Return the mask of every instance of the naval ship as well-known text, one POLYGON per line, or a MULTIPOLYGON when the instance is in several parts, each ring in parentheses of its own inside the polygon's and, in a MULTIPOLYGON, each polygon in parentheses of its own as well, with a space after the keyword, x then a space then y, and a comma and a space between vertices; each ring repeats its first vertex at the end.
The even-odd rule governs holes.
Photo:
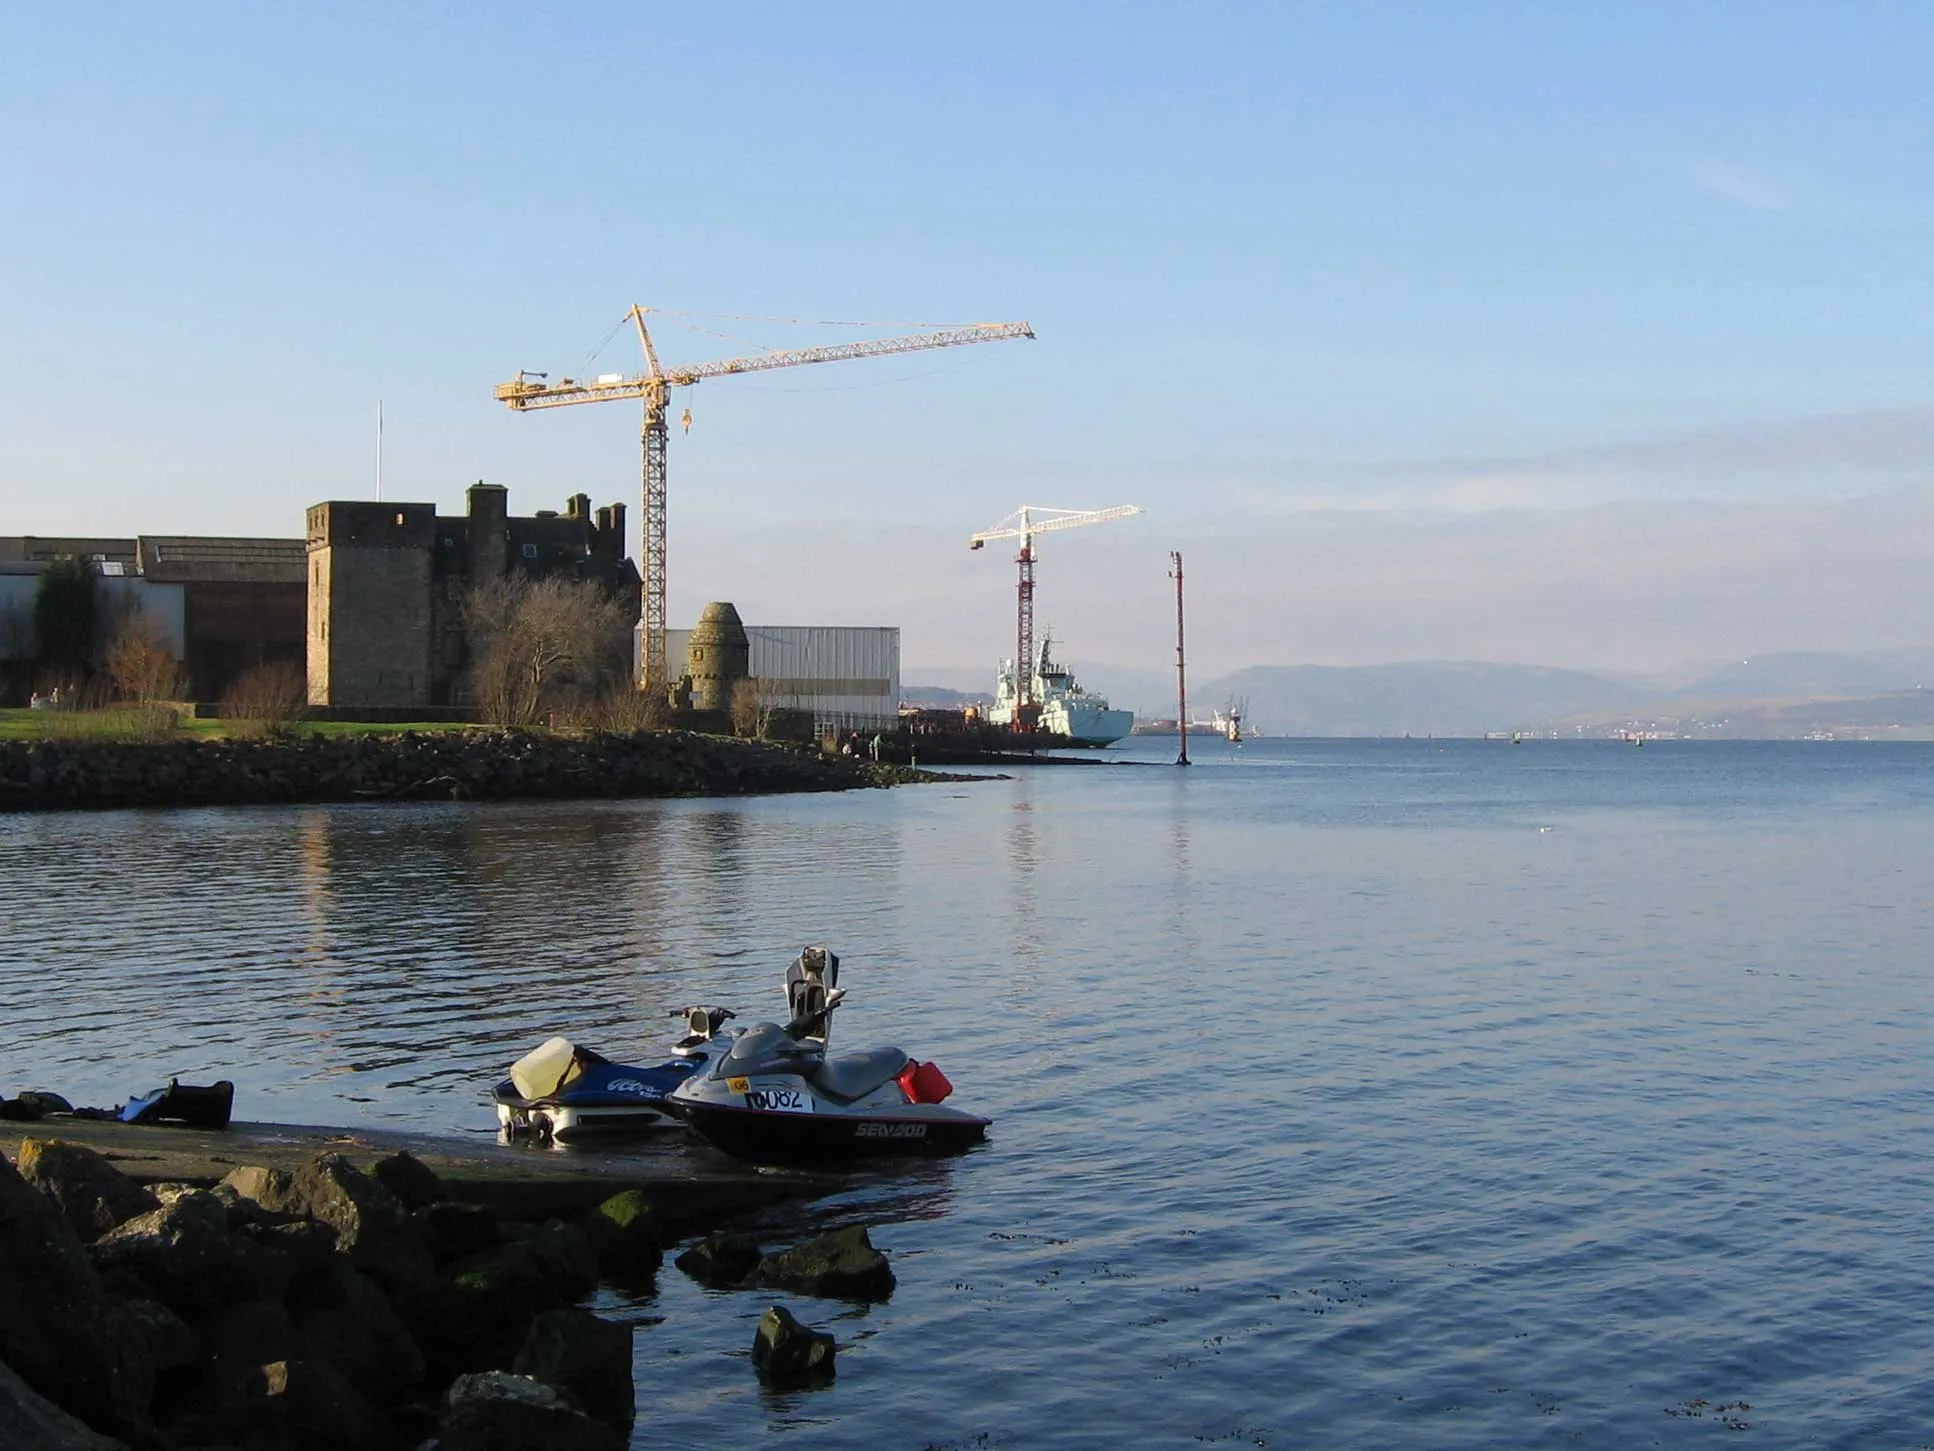
MULTIPOLYGON (((1080 746, 1105 746, 1130 735, 1134 722, 1133 711, 1112 709, 1106 697, 1082 688, 1068 670, 1052 662, 1050 638, 1043 636, 1033 679, 1032 699, 1040 706, 1036 724, 1041 731, 1068 737, 1080 746)), ((1016 705, 1016 678, 1013 660, 1003 661, 997 679, 996 699, 986 718, 994 725, 1012 724, 1016 705)))

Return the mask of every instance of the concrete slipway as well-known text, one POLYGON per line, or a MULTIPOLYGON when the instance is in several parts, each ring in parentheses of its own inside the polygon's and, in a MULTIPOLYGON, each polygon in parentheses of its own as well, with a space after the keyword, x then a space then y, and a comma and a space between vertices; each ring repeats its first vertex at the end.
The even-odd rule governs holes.
POLYGON ((95 1149, 141 1183, 182 1182, 211 1186, 239 1166, 292 1168, 322 1152, 339 1152, 362 1169, 390 1153, 405 1149, 437 1173, 453 1199, 487 1205, 504 1218, 527 1221, 575 1217, 615 1194, 635 1188, 646 1193, 668 1228, 696 1230, 781 1202, 817 1197, 838 1186, 839 1180, 802 1172, 758 1170, 726 1159, 681 1133, 667 1133, 660 1141, 628 1141, 621 1150, 564 1150, 503 1144, 491 1138, 416 1135, 389 1131, 237 1122, 220 1131, 170 1126, 143 1126, 55 1115, 33 1122, 0 1122, 0 1151, 17 1160, 23 1138, 58 1139, 95 1149))

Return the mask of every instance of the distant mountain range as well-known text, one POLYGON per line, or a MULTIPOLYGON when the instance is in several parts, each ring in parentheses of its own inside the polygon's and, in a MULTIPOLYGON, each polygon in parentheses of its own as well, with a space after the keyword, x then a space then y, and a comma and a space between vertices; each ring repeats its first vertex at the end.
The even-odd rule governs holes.
MULTIPOLYGON (((1772 738, 1819 736, 1934 738, 1934 680, 1934 648, 1856 654, 1809 651, 1778 652, 1647 677, 1526 665, 1436 661, 1355 667, 1257 666, 1190 685, 1191 714, 1201 719, 1232 702, 1244 702, 1250 725, 1272 736, 1473 736, 1512 731, 1568 735, 1616 735, 1626 731, 1701 737, 1772 738)), ((1173 715, 1172 706, 1151 711, 1146 703, 1172 697, 1173 679, 1162 672, 1077 665, 1076 674, 1123 705, 1139 706, 1143 715, 1173 715)), ((957 707, 987 696, 928 687, 908 687, 909 702, 957 707)))

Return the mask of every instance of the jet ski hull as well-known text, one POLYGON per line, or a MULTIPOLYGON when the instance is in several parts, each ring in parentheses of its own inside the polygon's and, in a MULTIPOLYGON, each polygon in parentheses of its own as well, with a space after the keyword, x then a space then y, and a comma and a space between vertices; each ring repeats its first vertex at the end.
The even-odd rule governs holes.
POLYGON ((647 1068, 602 1062, 588 1069, 563 1090, 534 1099, 521 1096, 512 1080, 501 1081, 493 1094, 501 1127, 512 1135, 533 1134, 561 1142, 601 1134, 635 1134, 680 1128, 681 1122, 665 1104, 666 1095, 686 1079, 698 1065, 692 1062, 678 1062, 647 1068))
POLYGON ((984 1141, 990 1120, 956 1111, 863 1114, 773 1112, 678 1097, 671 1104, 700 1136, 723 1152, 752 1163, 783 1165, 830 1164, 887 1156, 936 1156, 963 1153, 984 1141))

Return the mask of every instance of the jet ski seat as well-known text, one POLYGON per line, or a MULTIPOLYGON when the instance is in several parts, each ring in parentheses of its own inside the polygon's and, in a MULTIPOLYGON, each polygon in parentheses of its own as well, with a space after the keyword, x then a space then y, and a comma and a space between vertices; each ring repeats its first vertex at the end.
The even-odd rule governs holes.
POLYGON ((896 1047, 885 1047, 821 1060, 807 1075, 814 1087, 833 1098, 850 1102, 864 1096, 896 1077, 909 1061, 908 1055, 896 1047))

